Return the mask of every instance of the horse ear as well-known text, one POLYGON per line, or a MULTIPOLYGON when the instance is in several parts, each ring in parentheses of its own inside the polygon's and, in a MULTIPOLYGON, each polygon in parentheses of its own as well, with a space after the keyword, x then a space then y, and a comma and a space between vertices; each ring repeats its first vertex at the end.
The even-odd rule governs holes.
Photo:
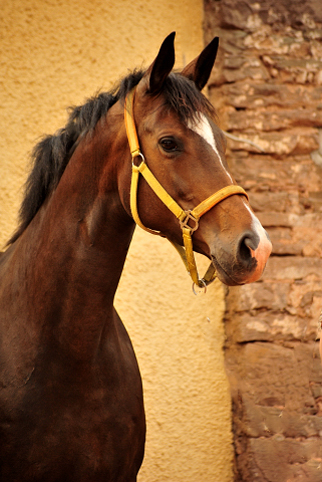
POLYGON ((205 48, 197 58, 196 58, 185 67, 181 73, 183 75, 194 81, 197 88, 201 91, 208 81, 216 58, 219 42, 219 38, 215 37, 205 48))
POLYGON ((160 92, 163 86, 165 80, 171 71, 174 65, 175 60, 174 41, 175 36, 175 32, 173 32, 166 37, 161 46, 158 54, 154 61, 147 71, 148 81, 149 86, 148 89, 149 93, 156 94, 160 92))

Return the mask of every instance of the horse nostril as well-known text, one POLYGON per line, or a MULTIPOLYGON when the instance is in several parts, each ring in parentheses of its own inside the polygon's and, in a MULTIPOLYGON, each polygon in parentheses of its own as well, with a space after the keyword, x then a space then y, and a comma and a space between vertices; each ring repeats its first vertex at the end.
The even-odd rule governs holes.
POLYGON ((251 250, 255 251, 257 249, 260 239, 258 235, 251 233, 246 233, 241 239, 239 245, 239 256, 242 261, 247 261, 252 257, 250 249, 251 250))
POLYGON ((244 244, 249 248, 250 248, 254 251, 255 251, 258 245, 258 241, 253 239, 249 237, 246 237, 244 240, 244 244))

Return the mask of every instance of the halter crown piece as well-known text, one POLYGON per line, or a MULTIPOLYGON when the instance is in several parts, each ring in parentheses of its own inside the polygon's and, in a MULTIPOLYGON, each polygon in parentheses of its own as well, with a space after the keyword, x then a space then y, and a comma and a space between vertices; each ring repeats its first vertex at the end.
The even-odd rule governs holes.
POLYGON ((199 277, 195 259, 193 252, 193 244, 191 236, 194 231, 198 229, 200 217, 217 204, 228 197, 237 194, 241 194, 249 198, 244 189, 236 185, 230 185, 221 189, 202 202, 192 210, 183 210, 178 204, 167 192, 162 186, 147 166, 144 156, 141 152, 134 119, 133 114, 133 108, 135 89, 134 87, 128 94, 125 100, 124 113, 125 126, 132 157, 132 173, 130 195, 130 206, 133 219, 141 228, 153 234, 161 235, 159 231, 152 230, 144 226, 141 221, 138 213, 137 204, 137 196, 139 177, 141 174, 157 196, 177 218, 182 230, 183 242, 183 246, 171 242, 179 253, 194 284, 201 288, 206 288, 216 277, 216 270, 212 263, 210 265, 203 278, 199 277), (189 221, 193 221, 194 227, 189 226, 189 221), (134 163, 139 159, 139 165, 134 163))

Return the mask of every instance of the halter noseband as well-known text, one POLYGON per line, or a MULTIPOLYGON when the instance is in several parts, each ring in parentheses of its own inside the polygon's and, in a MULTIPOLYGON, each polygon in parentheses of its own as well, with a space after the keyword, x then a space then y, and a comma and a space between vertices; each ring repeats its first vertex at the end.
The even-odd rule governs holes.
POLYGON ((183 210, 161 185, 147 166, 144 156, 141 152, 134 119, 133 114, 133 108, 135 88, 130 91, 125 100, 124 113, 125 126, 132 157, 132 172, 130 196, 130 206, 133 219, 141 228, 153 234, 162 235, 159 231, 152 230, 144 226, 141 221, 138 213, 137 204, 137 196, 139 176, 141 174, 157 196, 178 219, 182 230, 183 242, 184 247, 172 242, 171 242, 179 253, 195 285, 201 288, 205 288, 209 284, 216 278, 216 270, 212 263, 210 265, 203 278, 199 277, 195 259, 193 252, 193 244, 191 236, 194 231, 198 229, 200 217, 217 204, 228 197, 237 194, 241 194, 249 198, 244 189, 236 185, 230 185, 221 189, 202 202, 192 210, 183 210), (190 220, 194 223, 193 227, 188 226, 190 220), (138 166, 134 163, 139 159, 138 166))

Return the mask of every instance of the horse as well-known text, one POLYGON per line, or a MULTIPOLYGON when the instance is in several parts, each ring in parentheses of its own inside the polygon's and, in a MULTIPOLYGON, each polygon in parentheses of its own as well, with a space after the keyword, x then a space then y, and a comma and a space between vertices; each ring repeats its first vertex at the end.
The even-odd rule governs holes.
POLYGON ((133 71, 108 93, 100 93, 72 110, 65 126, 55 134, 44 137, 33 151, 33 166, 25 186, 25 194, 20 211, 20 223, 0 258, 0 441, 0 478, 2 482, 86 482, 90 481, 135 482, 143 459, 146 429, 141 377, 131 341, 113 305, 114 297, 136 224, 171 241, 178 249, 195 284, 203 288, 217 276, 226 285, 238 285, 255 281, 261 276, 271 250, 269 238, 250 207, 247 194, 233 179, 225 159, 225 137, 218 126, 214 108, 201 92, 207 83, 216 58, 218 43, 217 37, 191 62, 180 72, 173 71, 175 56, 173 31, 163 42, 155 59, 148 69, 133 71), (204 278, 199 276, 193 251, 203 254, 212 262, 204 278))

